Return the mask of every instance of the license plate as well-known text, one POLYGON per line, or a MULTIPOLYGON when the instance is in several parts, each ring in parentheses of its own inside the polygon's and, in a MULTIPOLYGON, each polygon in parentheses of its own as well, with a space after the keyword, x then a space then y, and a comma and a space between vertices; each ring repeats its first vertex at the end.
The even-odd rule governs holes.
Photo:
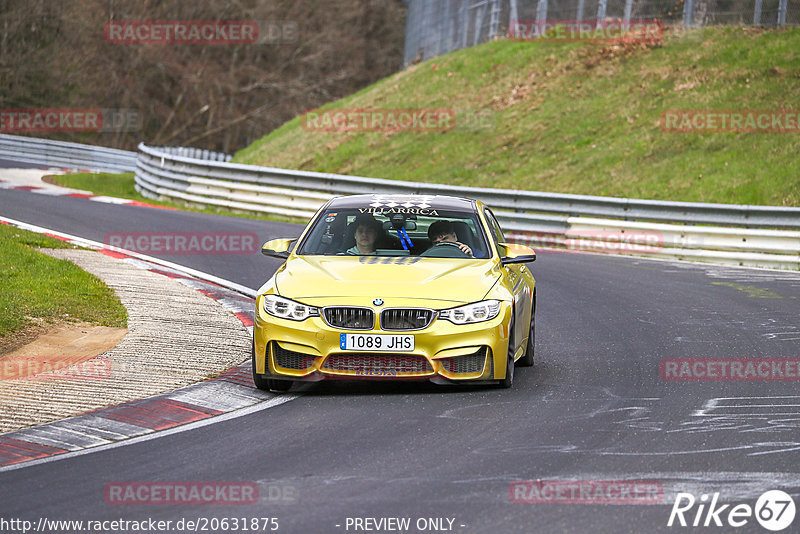
POLYGON ((360 334, 350 334, 340 333, 340 350, 347 350, 369 351, 380 352, 406 352, 413 351, 415 347, 415 340, 413 335, 360 334))

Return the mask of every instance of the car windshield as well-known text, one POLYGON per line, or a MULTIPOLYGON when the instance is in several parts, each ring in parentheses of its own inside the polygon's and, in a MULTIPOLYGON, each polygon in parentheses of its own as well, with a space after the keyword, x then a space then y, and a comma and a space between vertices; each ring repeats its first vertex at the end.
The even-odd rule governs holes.
POLYGON ((320 215, 298 248, 299 255, 409 256, 464 258, 487 258, 491 256, 486 235, 474 211, 431 210, 425 215, 392 210, 354 208, 340 209, 330 208, 320 215))

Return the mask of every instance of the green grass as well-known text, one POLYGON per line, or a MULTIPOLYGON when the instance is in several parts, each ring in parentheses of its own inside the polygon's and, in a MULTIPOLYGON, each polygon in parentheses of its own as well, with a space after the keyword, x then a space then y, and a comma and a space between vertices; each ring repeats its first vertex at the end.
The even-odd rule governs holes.
POLYGON ((47 322, 62 321, 82 321, 103 326, 126 327, 127 311, 109 287, 96 277, 84 271, 69 261, 56 259, 39 252, 33 248, 75 248, 70 245, 47 236, 0 224, 0 326, 0 346, 5 337, 35 324, 31 318, 42 319, 47 322))
POLYGON ((460 185, 669 200, 792 206, 800 206, 800 177, 796 163, 800 148, 800 133, 667 133, 658 124, 663 111, 687 109, 749 110, 800 109, 800 28, 769 30, 739 27, 718 27, 679 33, 670 30, 660 45, 541 44, 499 40, 422 62, 323 108, 454 108, 458 125, 479 115, 489 123, 473 128, 458 126, 449 132, 341 133, 303 130, 299 116, 236 154, 234 162, 374 177, 460 185))
POLYGON ((140 194, 135 188, 134 173, 126 173, 115 174, 107 173, 75 173, 62 175, 52 175, 47 179, 52 183, 66 187, 88 191, 98 195, 129 199, 155 205, 195 212, 268 220, 289 221, 289 219, 276 216, 268 216, 260 214, 246 213, 208 206, 201 206, 182 202, 151 199, 140 194))
POLYGON ((63 186, 92 192, 99 195, 130 199, 154 204, 158 204, 158 201, 151 200, 143 196, 136 191, 134 185, 134 173, 113 174, 109 173, 76 173, 63 175, 52 175, 48 177, 48 181, 63 186))

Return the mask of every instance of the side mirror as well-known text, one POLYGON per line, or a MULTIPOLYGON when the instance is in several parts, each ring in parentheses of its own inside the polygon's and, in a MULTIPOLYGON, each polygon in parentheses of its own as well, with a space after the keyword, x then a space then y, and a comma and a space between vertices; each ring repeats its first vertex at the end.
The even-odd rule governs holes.
POLYGON ((263 255, 284 259, 288 258, 289 254, 289 250, 297 239, 295 238, 280 238, 278 239, 270 240, 264 244, 261 251, 263 255))
POLYGON ((501 250, 506 252, 501 258, 501 263, 504 265, 535 262, 536 258, 536 252, 530 247, 522 245, 507 243, 500 243, 501 250))

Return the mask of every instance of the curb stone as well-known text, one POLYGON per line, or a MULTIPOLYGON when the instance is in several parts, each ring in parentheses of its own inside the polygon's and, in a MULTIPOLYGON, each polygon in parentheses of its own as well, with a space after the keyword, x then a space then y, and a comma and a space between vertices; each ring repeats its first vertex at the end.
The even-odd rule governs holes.
MULTIPOLYGON (((211 379, 147 398, 130 401, 41 425, 0 434, 0 468, 34 460, 99 446, 171 428, 245 408, 275 398, 274 394, 254 389, 250 360, 211 379)), ((189 276, 177 270, 129 256, 120 252, 101 249, 96 252, 155 274, 166 276, 214 300, 236 317, 248 334, 242 341, 248 348, 253 326, 253 299, 214 283, 189 276)), ((59 236, 59 238, 70 243, 71 239, 59 236)), ((75 251, 93 254, 93 251, 75 251)))

